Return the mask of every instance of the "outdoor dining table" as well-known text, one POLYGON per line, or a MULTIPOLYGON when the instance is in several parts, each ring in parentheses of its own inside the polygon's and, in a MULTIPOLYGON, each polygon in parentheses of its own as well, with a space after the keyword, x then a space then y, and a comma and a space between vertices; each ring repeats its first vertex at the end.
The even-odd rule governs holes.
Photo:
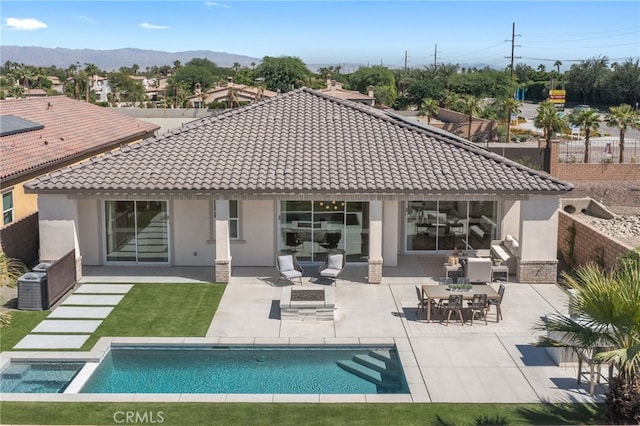
MULTIPOLYGON (((495 299, 499 301, 496 306, 497 312, 497 322, 499 322, 500 314, 500 297, 497 291, 496 291, 489 285, 473 285, 473 289, 469 291, 462 291, 450 290, 447 285, 422 285, 422 292, 427 302, 427 306, 431 306, 431 302, 442 299, 448 299, 450 294, 459 294, 463 296, 463 300, 472 300, 474 294, 486 294, 488 299, 495 299)), ((431 309, 427 308, 427 322, 431 322, 431 309)))

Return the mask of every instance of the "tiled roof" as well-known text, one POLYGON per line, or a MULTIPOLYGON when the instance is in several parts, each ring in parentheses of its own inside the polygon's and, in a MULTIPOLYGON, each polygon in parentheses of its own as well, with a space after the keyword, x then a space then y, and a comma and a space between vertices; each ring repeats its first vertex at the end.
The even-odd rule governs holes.
POLYGON ((487 151, 448 133, 409 123, 398 117, 367 106, 330 97, 308 89, 299 89, 270 99, 191 122, 176 130, 117 150, 95 159, 40 178, 30 185, 35 192, 114 193, 170 193, 193 194, 230 193, 255 195, 309 193, 404 195, 453 193, 462 194, 514 194, 560 192, 570 191, 573 186, 487 151))
POLYGON ((332 87, 334 88, 329 87, 329 88, 320 89, 319 92, 328 95, 338 98, 342 99, 351 100, 358 100, 375 101, 375 97, 363 94, 357 91, 353 91, 340 88, 332 87))
POLYGON ((22 99, 0 101, 0 114, 14 116, 43 125, 44 128, 0 137, 0 178, 4 180, 30 173, 49 166, 113 148, 121 144, 151 136, 158 126, 147 122, 132 118, 112 110, 62 96, 22 99))

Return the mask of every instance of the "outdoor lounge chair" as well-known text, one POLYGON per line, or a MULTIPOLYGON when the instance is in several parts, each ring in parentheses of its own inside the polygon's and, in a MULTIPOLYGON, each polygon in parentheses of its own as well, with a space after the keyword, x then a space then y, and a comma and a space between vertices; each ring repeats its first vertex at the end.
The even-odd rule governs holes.
POLYGON ((297 278, 302 286, 302 277, 304 273, 303 268, 299 264, 296 258, 295 253, 289 250, 285 250, 280 252, 276 260, 276 268, 279 273, 279 277, 277 283, 282 279, 292 282, 297 278))
POLYGON ((490 258, 468 258, 465 267, 465 276, 468 277, 471 283, 487 283, 491 282, 492 278, 492 262, 490 258))
POLYGON ((341 275, 344 269, 346 261, 345 251, 340 249, 330 249, 327 254, 327 259, 324 264, 319 267, 318 272, 322 277, 327 277, 333 279, 333 284, 336 285, 338 279, 341 275))

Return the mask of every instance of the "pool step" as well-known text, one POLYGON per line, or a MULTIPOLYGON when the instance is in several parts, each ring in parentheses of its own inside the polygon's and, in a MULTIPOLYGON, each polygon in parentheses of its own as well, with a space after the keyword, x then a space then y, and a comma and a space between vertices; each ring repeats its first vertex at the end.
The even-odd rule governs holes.
POLYGON ((338 361, 337 365, 347 371, 384 389, 398 389, 402 387, 401 370, 400 366, 390 351, 381 350, 371 351, 367 354, 358 355, 354 355, 351 360, 338 361))
POLYGON ((337 361, 337 365, 347 371, 363 379, 375 384, 379 386, 383 386, 383 381, 382 374, 378 371, 372 369, 352 360, 343 360, 341 361, 337 361))

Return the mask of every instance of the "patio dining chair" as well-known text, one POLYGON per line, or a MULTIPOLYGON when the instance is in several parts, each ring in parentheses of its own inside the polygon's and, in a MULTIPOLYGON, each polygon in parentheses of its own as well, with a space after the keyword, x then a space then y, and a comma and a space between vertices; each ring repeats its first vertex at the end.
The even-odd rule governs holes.
POLYGON ((340 249, 332 249, 327 252, 327 258, 324 264, 319 267, 318 272, 320 276, 330 278, 333 280, 333 285, 337 285, 337 279, 341 276, 345 266, 346 262, 346 258, 345 251, 340 249))
POLYGON ((464 319, 462 311, 463 307, 463 296, 459 294, 457 295, 451 294, 453 295, 449 295, 448 302, 444 308, 444 312, 446 315, 446 325, 448 325, 452 313, 457 313, 462 325, 464 325, 464 319))
POLYGON ((491 306, 496 306, 496 322, 502 319, 502 313, 501 304, 504 300, 504 295, 506 287, 501 283, 498 290, 498 298, 490 298, 487 300, 488 306, 487 312, 490 310, 491 306))
POLYGON ((279 274, 279 278, 276 284, 280 282, 281 279, 292 282, 297 278, 302 286, 302 278, 304 271, 296 259, 295 252, 288 250, 283 250, 278 254, 276 261, 276 268, 279 274))
POLYGON ((482 318, 484 318, 486 325, 487 323, 487 313, 488 309, 487 294, 474 294, 471 303, 469 304, 470 314, 470 322, 473 326, 473 321, 476 314, 480 314, 482 318))

